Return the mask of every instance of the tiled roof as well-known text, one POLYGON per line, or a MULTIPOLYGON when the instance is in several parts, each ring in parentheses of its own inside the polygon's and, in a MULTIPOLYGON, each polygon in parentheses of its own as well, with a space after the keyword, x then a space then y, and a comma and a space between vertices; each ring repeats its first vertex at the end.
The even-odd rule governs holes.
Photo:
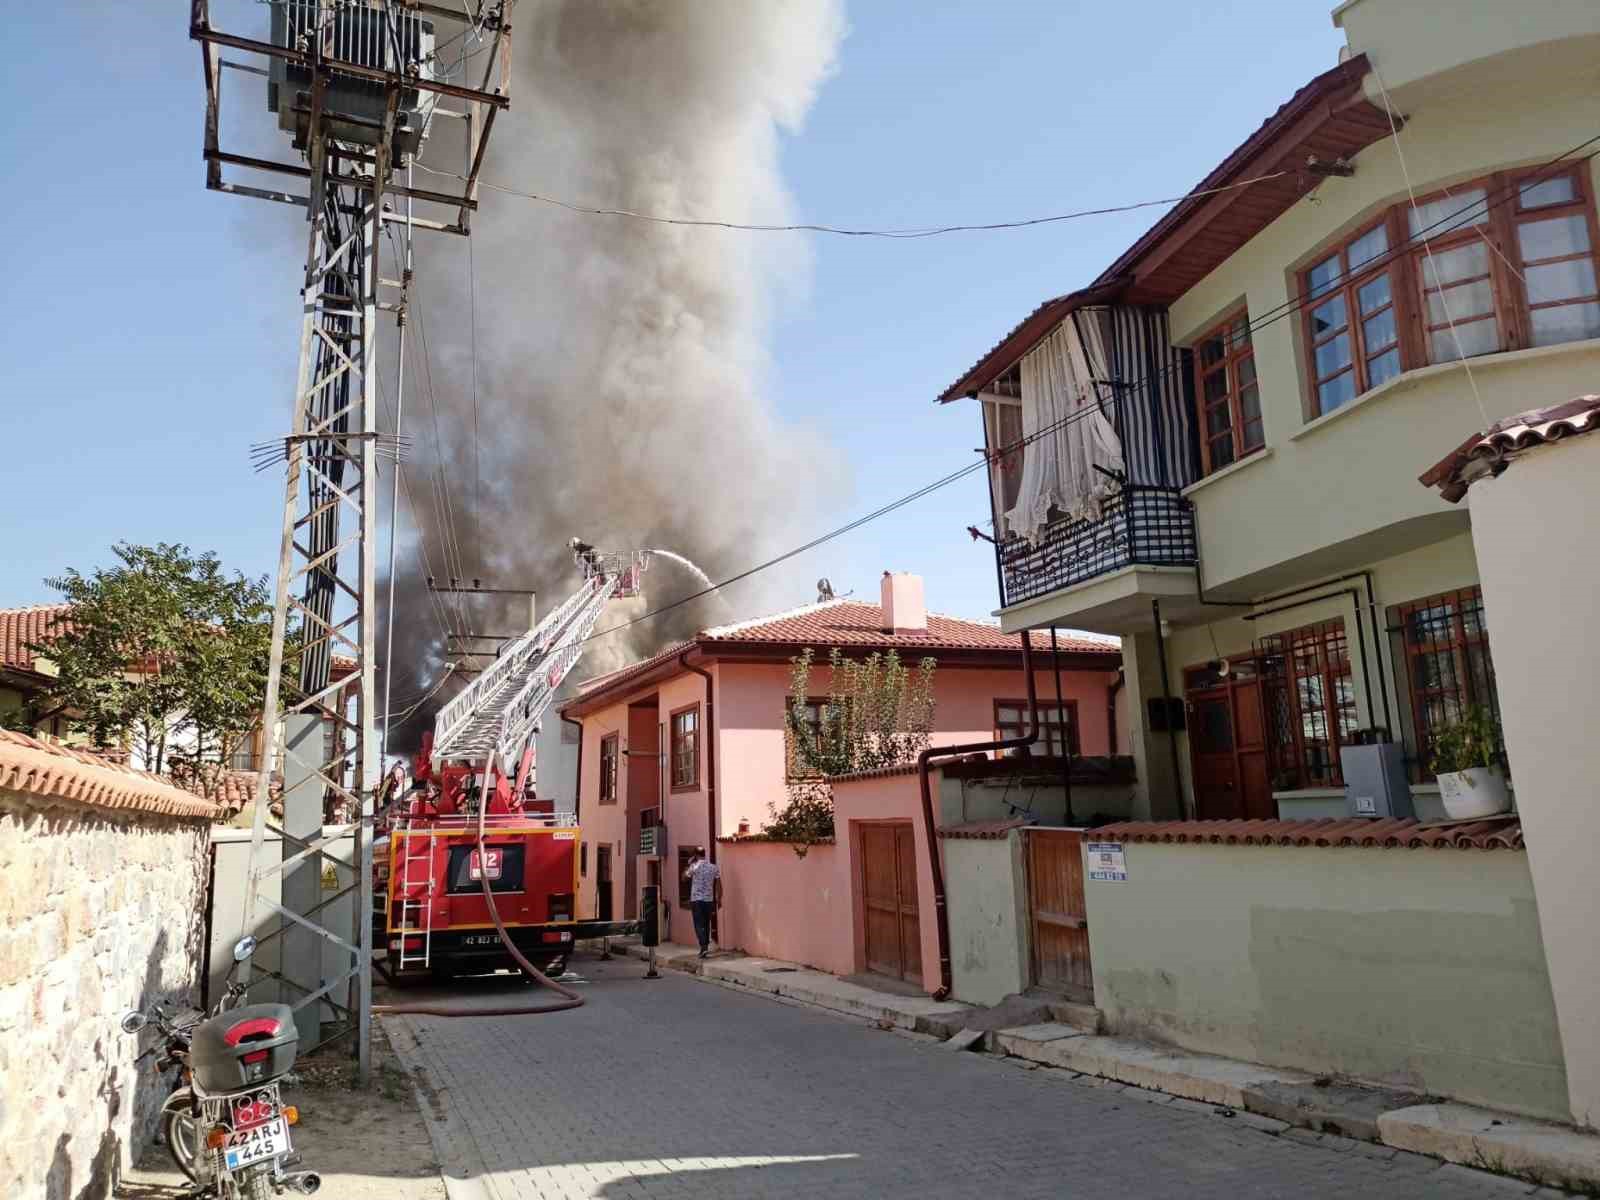
POLYGON ((695 641, 680 641, 673 643, 653 656, 609 673, 591 678, 580 683, 577 688, 577 698, 582 699, 603 688, 609 688, 643 675, 696 646, 695 641))
POLYGON ((1600 431, 1600 395, 1588 394, 1554 405, 1528 411, 1500 420, 1483 432, 1472 436, 1418 478, 1425 487, 1437 487, 1445 499, 1453 503, 1458 502, 1476 480, 1500 474, 1518 456, 1532 449, 1570 437, 1600 431))
POLYGON ((1007 820, 979 822, 969 822, 941 828, 937 831, 940 838, 953 839, 996 840, 1006 838, 1012 830, 1028 825, 1028 821, 1022 818, 1012 818, 1007 820))
POLYGON ((155 776, 117 764, 96 755, 48 743, 15 732, 0 730, 0 787, 37 796, 57 797, 108 809, 135 810, 154 814, 212 819, 220 814, 218 806, 155 776))
POLYGON ((1512 816, 1476 821, 1422 825, 1411 819, 1332 818, 1316 820, 1268 820, 1125 822, 1103 826, 1093 830, 1096 841, 1187 843, 1196 844, 1346 847, 1495 849, 1524 849, 1520 819, 1512 816))
POLYGON ((832 777, 830 782, 836 784, 870 780, 900 776, 916 775, 919 769, 915 763, 909 763, 866 770, 832 777))
MULTIPOLYGON (((998 625, 929 613, 926 631, 885 631, 882 627, 882 609, 876 604, 839 598, 750 621, 703 630, 695 639, 700 642, 739 642, 804 646, 832 646, 917 652, 923 650, 972 650, 1019 651, 1018 636, 1002 632, 998 625)), ((1120 656, 1119 640, 1076 632, 1058 633, 1058 644, 1063 652, 1105 654, 1109 660, 1120 656)), ((1049 631, 1032 631, 1032 645, 1037 650, 1049 650, 1049 631)))
MULTIPOLYGON (((173 779, 174 786, 183 788, 217 804, 226 816, 230 816, 254 804, 258 779, 256 771, 230 769, 224 772, 208 796, 206 786, 198 780, 192 785, 173 779)), ((277 804, 281 799, 283 790, 281 774, 273 773, 269 783, 269 804, 277 804)))
POLYGON ((65 631, 62 620, 69 612, 72 606, 65 604, 0 609, 0 668, 33 671, 34 654, 27 648, 29 643, 45 642, 65 631))

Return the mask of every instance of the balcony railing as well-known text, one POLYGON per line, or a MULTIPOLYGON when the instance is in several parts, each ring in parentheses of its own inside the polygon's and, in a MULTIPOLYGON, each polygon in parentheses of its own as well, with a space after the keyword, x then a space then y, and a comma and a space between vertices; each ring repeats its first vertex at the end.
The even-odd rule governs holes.
POLYGON ((1059 520, 1046 527, 1039 542, 1031 545, 1020 537, 1007 538, 996 546, 1004 608, 1134 565, 1194 566, 1198 558, 1193 509, 1178 489, 1131 484, 1104 505, 1100 518, 1092 520, 1059 520))

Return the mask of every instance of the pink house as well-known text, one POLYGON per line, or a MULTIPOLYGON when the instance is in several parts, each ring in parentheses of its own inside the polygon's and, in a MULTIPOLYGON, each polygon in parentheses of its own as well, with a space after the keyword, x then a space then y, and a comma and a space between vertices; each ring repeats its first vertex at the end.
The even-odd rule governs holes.
MULTIPOLYGON (((934 746, 986 741, 1022 732, 1026 692, 1019 639, 991 625, 926 612, 920 576, 884 574, 881 604, 837 599, 751 621, 706 629, 640 663, 586 682, 561 715, 582 725, 579 761, 580 913, 604 919, 636 917, 641 887, 662 883, 670 941, 692 943, 692 924, 680 883, 683 868, 695 854, 719 855, 719 840, 757 833, 785 799, 789 757, 785 718, 792 660, 808 647, 815 651, 812 694, 826 696, 830 680, 825 661, 831 647, 855 656, 894 649, 909 666, 928 656, 936 660, 934 746)), ((1049 633, 1034 632, 1032 646, 1043 728, 1035 755, 1113 755, 1127 723, 1116 718, 1120 654, 1118 641, 1063 632, 1052 656, 1049 633), (1058 660, 1065 731, 1056 717, 1056 668, 1058 660)), ((771 940, 812 929, 824 944, 787 955, 846 972, 861 963, 847 923, 811 920, 792 906, 783 922, 771 920, 772 892, 742 887, 725 864, 726 901, 718 943, 776 956, 784 948, 771 940), (768 920, 744 908, 768 904, 768 920)), ((821 898, 808 883, 794 902, 855 907, 868 880, 846 868, 821 898)), ((775 859, 766 883, 779 886, 793 850, 756 842, 775 859)), ((895 828, 865 833, 875 843, 886 835, 893 852, 895 828)))

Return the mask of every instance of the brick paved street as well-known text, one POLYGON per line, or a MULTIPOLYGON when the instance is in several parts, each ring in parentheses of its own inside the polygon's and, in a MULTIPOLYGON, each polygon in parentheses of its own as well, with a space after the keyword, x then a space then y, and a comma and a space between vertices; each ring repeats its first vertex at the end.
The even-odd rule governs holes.
MULTIPOLYGON (((1369 1200, 1527 1196, 1532 1187, 1360 1143, 1309 1144, 1298 1136, 1273 1136, 1208 1108, 1090 1082, 1048 1069, 1028 1070, 989 1055, 953 1053, 933 1044, 670 972, 647 983, 637 961, 575 961, 589 1004, 578 1010, 545 1016, 456 1020, 427 1017, 385 1017, 400 1052, 422 1067, 431 1108, 451 1144, 446 1153, 490 1200, 780 1196, 873 1197, 1160 1197, 1209 1198, 1351 1196, 1369 1200)), ((516 981, 467 981, 449 992, 487 1005, 538 995, 516 981)))

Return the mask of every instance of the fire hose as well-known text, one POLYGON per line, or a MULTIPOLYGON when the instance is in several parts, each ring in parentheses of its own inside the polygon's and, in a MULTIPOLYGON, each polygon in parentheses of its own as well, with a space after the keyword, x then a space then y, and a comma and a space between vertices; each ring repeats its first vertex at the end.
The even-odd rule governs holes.
POLYGON ((579 1007, 585 1003, 585 998, 579 993, 556 982, 533 965, 515 945, 499 914, 490 886, 488 870, 483 868, 488 861, 485 839, 486 799, 481 799, 478 805, 477 847, 480 866, 480 884, 489 913, 502 944, 522 971, 540 985, 556 992, 565 998, 554 1003, 487 1007, 409 1004, 372 1006, 372 1013, 390 1015, 426 1015, 444 1017, 476 1017, 526 1015, 563 1011, 579 1007))

